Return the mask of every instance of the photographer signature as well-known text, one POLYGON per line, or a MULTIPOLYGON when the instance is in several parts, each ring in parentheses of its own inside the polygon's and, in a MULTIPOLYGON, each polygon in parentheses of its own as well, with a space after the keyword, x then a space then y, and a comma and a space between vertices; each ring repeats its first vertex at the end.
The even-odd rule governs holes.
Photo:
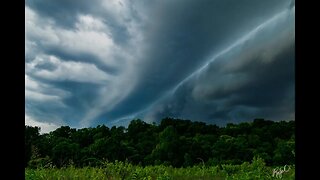
POLYGON ((281 178, 282 178, 282 174, 285 173, 289 172, 291 168, 289 167, 291 166, 286 165, 285 166, 281 168, 281 167, 274 168, 273 171, 272 177, 281 178))

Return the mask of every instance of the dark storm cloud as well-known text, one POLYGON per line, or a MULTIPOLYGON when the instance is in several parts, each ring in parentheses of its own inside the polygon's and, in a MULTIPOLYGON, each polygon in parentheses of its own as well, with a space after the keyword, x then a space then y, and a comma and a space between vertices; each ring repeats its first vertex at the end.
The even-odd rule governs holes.
POLYGON ((251 120, 257 117, 269 118, 275 120, 283 120, 294 119, 294 31, 294 14, 290 11, 284 11, 261 26, 259 31, 249 33, 248 39, 245 39, 232 48, 227 50, 219 56, 212 59, 207 66, 203 68, 178 87, 171 95, 155 105, 147 116, 153 120, 158 120, 163 117, 170 116, 191 119, 195 119, 218 124, 224 124, 227 122, 235 122, 251 120))
POLYGON ((125 125, 133 118, 140 117, 149 121, 158 120, 166 116, 172 116, 223 124, 222 121, 239 121, 259 116, 277 119, 294 117, 294 45, 294 41, 287 42, 290 37, 294 36, 294 12, 260 28, 259 33, 249 33, 260 25, 264 24, 278 13, 294 9, 294 1, 286 0, 271 0, 267 1, 253 0, 236 1, 232 0, 204 0, 200 1, 188 0, 139 1, 121 0, 104 1, 100 0, 88 1, 32 0, 26 2, 26 78, 29 82, 26 86, 26 117, 40 121, 65 123, 80 127, 104 123, 111 125, 125 125), (211 59, 221 52, 224 52, 213 61, 211 59), (247 41, 241 41, 245 36, 247 41), (208 63, 207 67, 203 68, 208 63))
POLYGON ((119 117, 125 113, 130 113, 145 108, 165 93, 192 72, 200 68, 212 53, 220 51, 235 40, 265 21, 272 16, 289 6, 290 1, 226 1, 162 1, 154 4, 154 9, 150 15, 151 18, 145 32, 145 42, 147 47, 144 57, 141 61, 141 67, 137 73, 141 81, 139 81, 137 87, 126 100, 121 103, 112 113, 111 119, 119 117))

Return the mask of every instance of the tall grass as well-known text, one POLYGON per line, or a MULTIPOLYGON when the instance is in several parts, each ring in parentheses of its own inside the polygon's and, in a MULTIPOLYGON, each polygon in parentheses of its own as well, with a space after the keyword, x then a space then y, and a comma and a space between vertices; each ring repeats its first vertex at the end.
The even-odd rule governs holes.
POLYGON ((273 176, 274 168, 265 166, 265 164, 262 159, 256 158, 250 163, 246 162, 240 165, 233 165, 211 166, 207 167, 203 165, 184 168, 174 168, 170 166, 159 165, 142 167, 143 166, 135 166, 129 163, 117 161, 113 163, 106 162, 103 166, 94 168, 94 167, 75 168, 74 166, 67 167, 58 169, 53 167, 49 168, 41 168, 31 169, 27 168, 25 172, 25 179, 30 180, 58 180, 81 179, 99 180, 101 179, 118 180, 122 179, 129 180, 137 179, 142 180, 181 180, 190 180, 199 179, 203 180, 222 179, 275 179, 295 179, 295 170, 294 165, 289 167, 291 168, 280 175, 282 176, 273 176))

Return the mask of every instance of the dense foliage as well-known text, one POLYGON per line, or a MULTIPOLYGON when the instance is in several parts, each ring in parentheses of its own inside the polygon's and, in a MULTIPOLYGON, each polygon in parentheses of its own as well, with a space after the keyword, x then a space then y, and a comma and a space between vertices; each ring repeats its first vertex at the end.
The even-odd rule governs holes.
POLYGON ((224 127, 219 127, 215 125, 208 125, 202 122, 195 122, 188 120, 184 120, 169 118, 164 118, 159 125, 150 124, 138 119, 132 120, 127 128, 121 126, 109 128, 104 125, 100 125, 94 128, 75 129, 68 126, 63 126, 49 133, 39 134, 40 128, 37 127, 25 126, 25 166, 29 168, 40 167, 56 167, 58 168, 70 165, 77 167, 100 167, 106 162, 128 162, 133 165, 137 165, 143 167, 153 165, 159 166, 162 165, 176 167, 192 167, 196 165, 220 167, 225 164, 234 165, 239 165, 245 162, 249 162, 255 157, 259 157, 263 159, 267 166, 278 166, 291 165, 295 164, 294 150, 295 148, 295 121, 283 121, 277 122, 261 119, 256 119, 252 122, 248 122, 237 124, 228 124, 224 127))

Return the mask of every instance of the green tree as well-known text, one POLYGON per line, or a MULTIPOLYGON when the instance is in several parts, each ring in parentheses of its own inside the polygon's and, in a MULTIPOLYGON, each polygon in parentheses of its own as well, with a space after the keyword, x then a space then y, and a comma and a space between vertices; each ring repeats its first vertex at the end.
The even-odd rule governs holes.
POLYGON ((27 166, 29 161, 30 161, 32 154, 32 149, 34 149, 35 143, 39 137, 40 133, 40 127, 35 126, 35 127, 25 125, 25 167, 27 166))
POLYGON ((181 155, 181 152, 179 152, 179 146, 178 137, 179 139, 177 132, 173 126, 167 126, 159 135, 159 142, 156 146, 154 150, 152 151, 152 155, 155 161, 159 159, 161 163, 165 162, 174 166, 178 166, 183 164, 184 161, 183 156, 184 154, 181 155))
POLYGON ((61 167, 67 165, 75 163, 75 161, 78 157, 77 158, 79 151, 80 148, 78 144, 74 143, 67 139, 62 140, 61 138, 61 141, 56 144, 57 145, 53 147, 52 152, 52 158, 53 162, 57 167, 61 167))
POLYGON ((292 137, 291 139, 286 141, 287 140, 278 139, 276 140, 277 144, 277 146, 275 150, 274 151, 274 155, 273 159, 274 165, 278 165, 293 164, 295 163, 294 151, 295 149, 295 141, 292 137))

